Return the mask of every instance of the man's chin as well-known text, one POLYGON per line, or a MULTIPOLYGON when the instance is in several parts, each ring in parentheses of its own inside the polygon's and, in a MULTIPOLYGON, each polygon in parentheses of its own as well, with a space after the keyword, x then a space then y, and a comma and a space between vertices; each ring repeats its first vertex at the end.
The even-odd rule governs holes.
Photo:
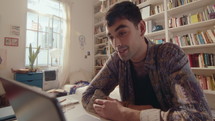
POLYGON ((120 59, 123 61, 128 61, 130 59, 128 57, 122 56, 119 55, 120 59))

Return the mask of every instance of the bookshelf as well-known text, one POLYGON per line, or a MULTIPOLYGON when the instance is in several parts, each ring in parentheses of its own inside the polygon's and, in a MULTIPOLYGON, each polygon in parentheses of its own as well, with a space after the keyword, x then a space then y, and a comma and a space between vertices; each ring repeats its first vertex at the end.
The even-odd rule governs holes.
MULTIPOLYGON (((209 15, 206 18, 205 12, 209 9, 211 5, 215 5, 215 0, 128 0, 135 2, 140 9, 150 5, 151 12, 150 10, 150 16, 142 19, 146 22, 147 28, 147 32, 145 33, 145 37, 152 40, 164 40, 164 42, 173 42, 175 37, 181 38, 185 35, 189 37, 193 35, 197 36, 200 33, 206 33, 209 29, 215 33, 215 18, 210 18, 209 15), (153 28, 152 29, 153 25, 160 25, 164 28, 162 30, 152 32, 153 28), (177 21, 185 18, 186 22, 182 24, 177 22, 177 21), (192 19, 195 15, 199 17, 197 22, 192 19), (177 26, 172 26, 171 21, 174 20, 177 26)), ((187 55, 191 54, 200 53, 207 53, 214 54, 215 59, 215 40, 211 42, 202 44, 202 43, 197 44, 192 42, 194 44, 183 45, 179 45, 187 55)), ((191 67, 192 71, 196 74, 208 76, 215 74, 215 66, 211 66, 209 67, 191 67)), ((106 7, 105 11, 116 2, 125 1, 123 0, 107 0, 106 7)), ((95 20, 98 17, 102 18, 105 14, 97 11, 95 14, 95 20)), ((100 33, 94 35, 95 39, 102 36, 106 36, 104 31, 100 33)), ((104 21, 102 20, 99 22, 95 22, 95 25, 95 26, 104 25, 104 21)), ((205 92, 215 96, 215 91, 206 90, 205 92)), ((101 5, 101 1, 98 1, 94 7, 101 5)), ((95 62, 97 59, 101 57, 95 54, 95 62)), ((97 69, 103 66, 95 66, 96 70, 97 69)), ((110 48, 110 44, 108 42, 107 47, 110 48)), ((100 46, 95 44, 95 52, 97 46, 100 46)), ((110 56, 106 53, 107 57, 110 56)), ((110 54, 109 50, 107 49, 110 54)))
MULTIPOLYGON (((211 0, 146 0, 148 1, 138 4, 138 6, 140 9, 146 6, 153 6, 161 4, 163 4, 163 10, 165 11, 160 11, 160 13, 154 14, 148 17, 143 19, 146 23, 147 27, 151 27, 153 25, 148 25, 148 21, 152 21, 155 22, 155 25, 161 25, 163 26, 163 30, 153 32, 147 31, 149 32, 144 35, 149 39, 154 40, 164 39, 166 43, 167 42, 172 42, 173 39, 176 35, 179 38, 187 34, 192 33, 195 35, 197 35, 199 31, 205 33, 209 29, 215 32, 215 18, 207 18, 203 16, 205 13, 201 11, 206 11, 208 8, 208 6, 215 5, 215 1, 211 0), (187 23, 183 25, 178 24, 178 26, 170 27, 170 23, 173 17, 176 20, 183 16, 188 16, 187 19, 187 23), (193 18, 190 16, 197 14, 200 16, 201 13, 203 17, 204 18, 197 22, 192 22, 191 18, 193 18), (183 2, 185 4, 179 4, 179 2, 183 2)), ((186 45, 180 46, 187 55, 191 54, 200 53, 210 53, 214 54, 214 60, 215 58, 215 41, 213 41, 209 43, 190 45, 186 45)), ((201 75, 210 76, 214 74, 215 74, 215 66, 210 66, 206 67, 191 67, 191 68, 194 73, 194 74, 201 75)), ((205 93, 211 95, 215 96, 215 91, 213 90, 204 90, 205 93)), ((192 35, 186 35, 190 37, 192 35)))

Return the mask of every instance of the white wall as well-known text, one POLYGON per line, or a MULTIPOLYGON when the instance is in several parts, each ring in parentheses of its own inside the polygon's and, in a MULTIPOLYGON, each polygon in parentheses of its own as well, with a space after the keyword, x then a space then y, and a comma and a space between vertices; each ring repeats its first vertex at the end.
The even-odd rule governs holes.
POLYGON ((84 71, 91 74, 93 73, 93 56, 94 58, 93 45, 94 44, 93 35, 94 31, 93 22, 94 17, 93 12, 93 5, 95 0, 73 0, 72 11, 72 18, 73 16, 72 23, 72 46, 71 53, 72 57, 71 62, 71 74, 75 73, 78 71, 84 71), (79 35, 84 35, 85 37, 86 44, 84 48, 82 50, 79 44, 79 35), (87 58, 85 58, 85 55, 87 55, 87 51, 90 51, 90 56, 87 56, 87 58))
MULTIPOLYGON (((27 0, 0 0, 0 50, 4 48, 7 52, 7 62, 5 66, 0 68, 0 76, 4 76, 8 77, 13 78, 13 74, 11 72, 11 68, 16 69, 25 68, 25 38, 26 18, 27 0), (19 38, 19 46, 17 47, 8 46, 4 46, 4 37, 14 37, 19 38), (16 25, 21 27, 21 35, 17 37, 18 36, 11 36, 10 31, 10 25, 16 25)), ((93 35, 93 6, 94 0, 70 0, 73 2, 72 7, 72 21, 71 19, 72 26, 72 30, 71 34, 72 36, 71 45, 72 43, 71 54, 72 58, 71 59, 71 72, 79 71, 80 70, 84 70, 90 73, 90 75, 93 71, 93 42, 94 44, 93 35), (79 40, 78 42, 79 35, 84 35, 85 37, 86 44, 84 48, 85 49, 81 49, 79 45, 79 40), (87 51, 89 51, 91 55, 89 56, 85 59, 85 55, 87 55, 87 51)))
POLYGON ((12 77, 13 75, 10 69, 13 68, 15 69, 24 68, 25 48, 25 38, 26 18, 26 0, 0 0, 0 49, 2 49, 6 50, 7 54, 6 56, 7 60, 5 66, 0 68, 0 75, 2 75, 8 77, 12 77), (19 43, 18 47, 6 46, 4 46, 4 37, 12 37, 19 38, 19 43), (10 33, 10 26, 13 25, 20 26, 21 28, 21 32, 20 36, 12 36, 10 33))

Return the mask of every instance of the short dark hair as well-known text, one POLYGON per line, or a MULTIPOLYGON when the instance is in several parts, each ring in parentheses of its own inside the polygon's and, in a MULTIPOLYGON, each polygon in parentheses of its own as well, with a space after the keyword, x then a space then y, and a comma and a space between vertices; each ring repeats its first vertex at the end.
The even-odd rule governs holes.
POLYGON ((135 26, 138 25, 138 24, 142 19, 141 15, 140 10, 135 4, 129 1, 124 1, 116 4, 107 11, 106 16, 105 18, 107 22, 107 26, 109 27, 113 25, 117 19, 127 19, 132 22, 135 26))

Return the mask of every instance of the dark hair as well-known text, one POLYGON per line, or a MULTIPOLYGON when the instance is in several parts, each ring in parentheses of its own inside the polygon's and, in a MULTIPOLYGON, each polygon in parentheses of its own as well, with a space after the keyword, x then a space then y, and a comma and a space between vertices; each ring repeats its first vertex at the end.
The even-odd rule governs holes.
POLYGON ((107 22, 107 26, 112 26, 118 18, 119 19, 127 19, 132 22, 135 26, 138 25, 138 24, 142 19, 141 15, 140 10, 136 5, 129 1, 124 1, 116 4, 107 11, 106 16, 105 18, 107 22))

